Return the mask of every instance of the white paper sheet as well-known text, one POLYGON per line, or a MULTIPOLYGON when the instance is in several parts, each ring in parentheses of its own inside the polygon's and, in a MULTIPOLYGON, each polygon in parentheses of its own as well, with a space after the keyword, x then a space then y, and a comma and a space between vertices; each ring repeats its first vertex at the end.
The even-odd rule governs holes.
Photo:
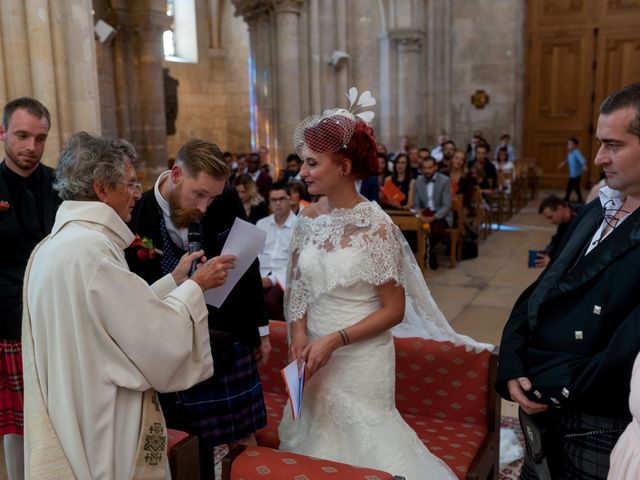
POLYGON ((224 302, 228 295, 262 250, 266 239, 266 232, 250 223, 236 218, 223 247, 221 252, 222 256, 227 254, 236 256, 235 267, 227 271, 228 275, 226 282, 221 286, 208 290, 204 293, 204 297, 207 304, 219 308, 224 302))
POLYGON ((285 381, 294 420, 297 420, 300 416, 302 405, 302 399, 304 383, 304 361, 299 371, 296 359, 284 368, 281 371, 282 374, 285 381))

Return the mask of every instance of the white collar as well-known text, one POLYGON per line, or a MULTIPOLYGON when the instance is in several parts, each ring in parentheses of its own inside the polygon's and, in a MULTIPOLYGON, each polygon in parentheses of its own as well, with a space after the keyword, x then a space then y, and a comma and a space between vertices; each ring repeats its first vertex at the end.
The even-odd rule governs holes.
POLYGON ((269 218, 272 223, 280 228, 292 228, 294 225, 297 218, 297 216, 292 212, 294 211, 290 210, 288 217, 282 225, 278 225, 275 218, 275 214, 270 214, 269 218))
POLYGON ((52 229, 51 236, 56 235, 67 223, 79 221, 106 227, 106 233, 123 249, 129 246, 133 241, 135 237, 124 221, 119 217, 114 209, 108 205, 99 201, 64 201, 58 209, 54 225, 52 229))
POLYGON ((619 202, 621 204, 624 200, 620 192, 609 187, 605 186, 605 187, 601 188, 598 193, 601 204, 604 208, 608 203, 613 202, 616 206, 619 202))
POLYGON ((159 187, 164 181, 171 180, 168 178, 171 172, 170 170, 169 170, 162 173, 158 178, 154 186, 154 194, 157 202, 163 213, 165 217, 170 218, 170 207, 168 201, 161 195, 159 187))

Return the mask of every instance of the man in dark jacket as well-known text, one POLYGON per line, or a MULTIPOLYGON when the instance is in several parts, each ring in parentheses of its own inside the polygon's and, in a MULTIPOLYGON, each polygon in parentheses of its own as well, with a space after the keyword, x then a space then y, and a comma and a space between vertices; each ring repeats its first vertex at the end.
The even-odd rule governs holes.
MULTIPOLYGON (((500 350, 497 389, 503 397, 517 402, 544 431, 543 444, 552 478, 603 479, 607 477, 611 449, 631 418, 628 401, 633 362, 640 348, 640 302, 637 292, 640 281, 640 135, 640 82, 613 93, 601 104, 596 136, 601 145, 594 162, 605 171, 608 186, 600 191, 600 200, 586 205, 570 226, 554 258, 539 278, 519 298, 504 329, 500 350)), ((540 464, 527 455, 521 478, 535 478, 540 464)))
POLYGON ((23 478, 23 464, 22 442, 23 428, 23 388, 21 347, 22 287, 25 269, 32 250, 51 231, 60 201, 52 186, 54 177, 52 169, 40 163, 51 123, 48 109, 35 99, 24 97, 12 100, 5 105, 0 130, 0 139, 4 145, 4 159, 0 166, 0 275, 0 355, 2 374, 0 378, 0 389, 4 393, 0 398, 0 436, 4 437, 5 455, 9 478, 23 478))
MULTIPOLYGON (((220 308, 208 306, 214 368, 214 377, 185 391, 161 395, 161 401, 168 426, 185 430, 200 437, 201 478, 213 478, 213 449, 216 445, 252 442, 254 432, 266 425, 266 412, 254 353, 265 361, 269 353, 268 322, 263 298, 261 278, 257 259, 235 286, 220 308)), ((230 172, 218 147, 203 140, 191 139, 181 147, 171 170, 161 174, 152 190, 145 192, 135 206, 130 227, 134 233, 141 237, 143 247, 130 248, 126 255, 131 270, 152 283, 174 268, 176 262, 188 248, 188 227, 194 223, 200 223, 202 230, 202 246, 208 259, 219 255, 235 219, 246 219, 242 204, 234 188, 224 184, 230 172), (149 255, 151 249, 160 250, 161 254, 149 255)))

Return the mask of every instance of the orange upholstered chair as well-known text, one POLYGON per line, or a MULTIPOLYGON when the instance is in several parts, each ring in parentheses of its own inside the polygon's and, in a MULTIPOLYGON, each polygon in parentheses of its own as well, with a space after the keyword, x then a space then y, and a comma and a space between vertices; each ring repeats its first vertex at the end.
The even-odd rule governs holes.
POLYGON ((222 470, 222 480, 331 480, 398 480, 405 479, 379 470, 355 467, 347 464, 319 459, 289 452, 280 451, 266 447, 250 447, 238 446, 223 459, 222 470))
MULTIPOLYGON (((416 338, 395 338, 396 360, 396 405, 402 416, 432 453, 442 459, 460 479, 473 480, 497 479, 499 467, 499 438, 500 400, 493 388, 497 363, 497 354, 486 351, 479 353, 466 351, 464 347, 457 347, 450 343, 416 338)), ((268 416, 268 425, 255 434, 259 445, 278 449, 279 441, 277 429, 287 402, 287 397, 280 371, 287 363, 286 323, 273 320, 270 324, 270 338, 273 350, 267 365, 260 369, 268 416)))

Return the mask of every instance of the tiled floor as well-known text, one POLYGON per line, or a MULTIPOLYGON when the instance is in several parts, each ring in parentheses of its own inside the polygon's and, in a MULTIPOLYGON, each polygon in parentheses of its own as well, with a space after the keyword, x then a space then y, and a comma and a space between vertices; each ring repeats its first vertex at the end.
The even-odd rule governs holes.
MULTIPOLYGON (((549 224, 536 212, 540 199, 538 199, 531 202, 516 215, 506 222, 504 228, 494 231, 487 239, 480 242, 478 258, 464 261, 458 264, 455 269, 450 269, 445 259, 441 258, 441 267, 435 271, 428 271, 426 275, 427 283, 436 301, 456 331, 470 336, 480 341, 498 344, 505 323, 516 300, 522 291, 537 278, 541 270, 527 268, 528 250, 545 248, 555 230, 555 226, 549 224)), ((516 415, 515 403, 503 401, 502 408, 503 415, 516 415)), ((547 193, 542 191, 540 198, 547 193)))

